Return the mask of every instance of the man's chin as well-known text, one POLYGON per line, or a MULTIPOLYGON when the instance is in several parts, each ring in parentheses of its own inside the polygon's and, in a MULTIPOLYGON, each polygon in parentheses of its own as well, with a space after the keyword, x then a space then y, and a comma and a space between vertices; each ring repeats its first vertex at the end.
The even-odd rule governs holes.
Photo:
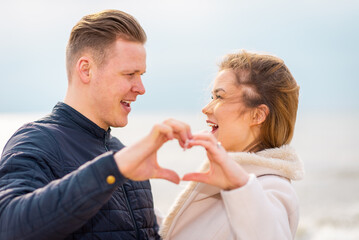
POLYGON ((112 125, 111 127, 116 127, 114 128, 119 127, 121 127, 119 128, 124 127, 128 124, 128 120, 127 118, 123 118, 125 119, 121 119, 120 121, 115 121, 112 125))
POLYGON ((119 124, 114 124, 109 127, 116 128, 122 128, 126 126, 128 124, 126 123, 123 123, 119 124))

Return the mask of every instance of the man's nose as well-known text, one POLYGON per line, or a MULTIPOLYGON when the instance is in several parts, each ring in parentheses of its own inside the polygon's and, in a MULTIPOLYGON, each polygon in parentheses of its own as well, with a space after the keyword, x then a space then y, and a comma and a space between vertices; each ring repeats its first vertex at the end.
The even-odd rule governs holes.
POLYGON ((135 83, 132 89, 132 90, 140 95, 141 95, 145 94, 145 88, 143 84, 141 76, 138 76, 138 79, 136 79, 135 83))

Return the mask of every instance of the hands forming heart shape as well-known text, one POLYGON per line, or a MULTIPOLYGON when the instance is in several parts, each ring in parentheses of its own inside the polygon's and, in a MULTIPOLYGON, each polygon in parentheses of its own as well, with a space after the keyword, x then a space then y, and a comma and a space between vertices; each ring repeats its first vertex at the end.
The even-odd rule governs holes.
POLYGON ((142 181, 154 178, 158 178, 165 179, 174 183, 178 184, 181 179, 174 170, 162 168, 157 161, 157 152, 164 143, 170 140, 177 139, 180 146, 184 149, 189 149, 195 146, 200 146, 205 148, 210 162, 210 167, 208 171, 203 173, 188 173, 183 176, 182 180, 186 181, 194 181, 201 182, 216 186, 222 189, 229 190, 237 188, 246 184, 249 178, 248 173, 237 163, 229 158, 225 148, 219 144, 218 140, 210 133, 203 133, 192 135, 189 125, 174 119, 169 119, 161 123, 154 126, 149 134, 133 145, 126 147, 119 151, 114 156, 115 160, 120 171, 125 177, 135 181, 142 181))

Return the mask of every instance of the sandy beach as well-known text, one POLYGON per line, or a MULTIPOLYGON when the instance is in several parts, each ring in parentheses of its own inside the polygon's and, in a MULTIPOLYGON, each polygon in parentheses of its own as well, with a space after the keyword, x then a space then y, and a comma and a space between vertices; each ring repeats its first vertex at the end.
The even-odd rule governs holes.
MULTIPOLYGON (((297 233, 296 240, 359 240, 359 193, 358 189, 359 183, 359 152, 356 147, 359 134, 359 114, 303 114, 299 113, 295 133, 292 144, 296 149, 305 164, 306 174, 304 181, 293 182, 300 201, 301 217, 297 233)), ((177 114, 130 114, 129 125, 122 129, 113 129, 112 133, 126 144, 131 144, 149 131, 152 125, 169 117, 173 117, 189 123, 194 132, 208 129, 205 123, 205 118, 199 114, 177 114)), ((196 171, 206 157, 204 150, 199 148, 183 151, 176 142, 169 142, 157 153, 160 165, 176 170, 180 176, 189 171, 196 171)), ((177 185, 161 180, 151 180, 155 206, 165 215, 178 194, 183 190, 187 183, 183 182, 177 185)), ((1 131, 0 146, 1 151, 7 140, 17 128, 26 122, 35 120, 43 114, 0 114, 1 131)))

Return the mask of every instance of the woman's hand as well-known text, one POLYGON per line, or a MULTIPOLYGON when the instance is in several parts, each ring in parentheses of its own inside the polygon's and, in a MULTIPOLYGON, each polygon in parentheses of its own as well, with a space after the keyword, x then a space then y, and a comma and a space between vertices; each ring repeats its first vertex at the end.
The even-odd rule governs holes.
POLYGON ((237 163, 229 158, 226 151, 212 134, 208 133, 201 133, 193 136, 193 139, 188 142, 188 148, 195 146, 201 146, 206 149, 208 158, 210 162, 210 167, 208 171, 204 173, 191 173, 185 174, 182 180, 189 181, 194 181, 201 182, 216 186, 222 189, 227 190, 231 190, 240 187, 244 185, 248 182, 249 176, 247 172, 237 163))
POLYGON ((179 183, 180 179, 177 173, 171 170, 163 168, 157 163, 157 152, 162 145, 166 142, 173 139, 177 139, 183 148, 185 143, 192 138, 190 127, 184 123, 173 119, 169 119, 160 124, 156 124, 152 129, 149 135, 143 138, 138 142, 119 151, 114 156, 115 160, 121 173, 126 177, 132 180, 139 181, 143 181, 152 178, 160 178, 168 180, 177 184, 179 183))

